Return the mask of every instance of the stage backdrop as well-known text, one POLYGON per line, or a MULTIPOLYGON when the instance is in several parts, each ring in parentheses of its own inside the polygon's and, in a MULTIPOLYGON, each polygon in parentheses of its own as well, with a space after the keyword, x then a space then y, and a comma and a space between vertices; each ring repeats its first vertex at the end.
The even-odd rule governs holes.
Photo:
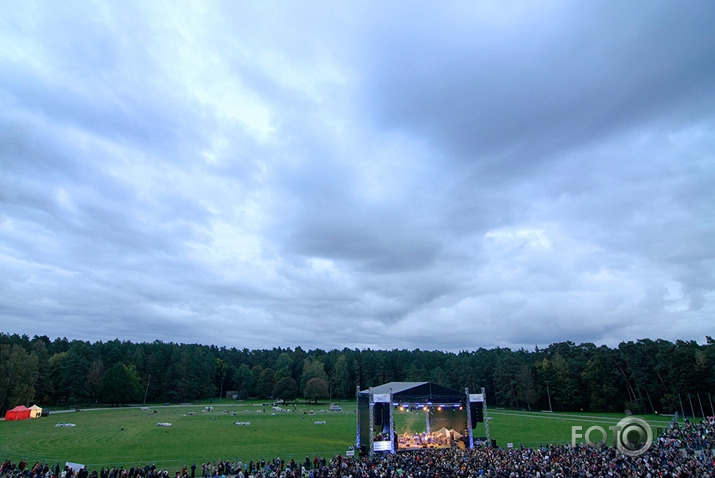
MULTIPOLYGON (((467 426, 466 395, 455 390, 430 382, 390 382, 358 393, 358 410, 360 426, 359 435, 359 446, 363 452, 369 449, 371 437, 370 432, 370 411, 369 407, 370 395, 383 395, 392 393, 392 403, 375 403, 373 410, 374 414, 373 431, 378 433, 389 430, 390 407, 396 407, 405 406, 415 408, 425 406, 429 407, 429 416, 430 430, 436 431, 442 428, 456 429, 459 433, 465 433, 467 426), (443 410, 437 410, 441 404, 443 410)), ((400 430, 396 428, 395 432, 399 434, 400 430)))

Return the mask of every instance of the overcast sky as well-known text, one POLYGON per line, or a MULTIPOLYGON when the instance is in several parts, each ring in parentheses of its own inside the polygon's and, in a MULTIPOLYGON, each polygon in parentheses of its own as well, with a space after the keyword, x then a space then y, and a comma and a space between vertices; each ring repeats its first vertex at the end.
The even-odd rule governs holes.
POLYGON ((532 348, 566 340, 610 345, 639 338, 705 340, 715 329, 715 2, 606 1, 441 2, 272 2, 200 1, 42 2, 0 0, 0 331, 88 340, 174 341, 254 349, 275 347, 469 350, 502 346, 532 348))

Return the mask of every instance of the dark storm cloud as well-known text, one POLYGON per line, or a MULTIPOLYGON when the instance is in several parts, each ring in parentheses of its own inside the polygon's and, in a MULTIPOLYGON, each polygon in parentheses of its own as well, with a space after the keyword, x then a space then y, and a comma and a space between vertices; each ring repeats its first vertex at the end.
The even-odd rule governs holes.
POLYGON ((529 11, 494 21, 467 14, 463 4, 426 13, 420 8, 407 8, 383 17, 388 21, 379 22, 372 40, 374 55, 370 56, 373 75, 369 78, 365 104, 389 128, 414 128, 463 160, 478 163, 482 173, 513 176, 532 171, 534 161, 636 125, 658 119, 681 123, 711 113, 715 96, 708 86, 715 71, 712 59, 715 49, 708 27, 715 14, 711 6, 690 9, 674 4, 562 4, 540 8, 521 6, 529 11), (407 19, 403 22, 393 22, 395 16, 407 19))

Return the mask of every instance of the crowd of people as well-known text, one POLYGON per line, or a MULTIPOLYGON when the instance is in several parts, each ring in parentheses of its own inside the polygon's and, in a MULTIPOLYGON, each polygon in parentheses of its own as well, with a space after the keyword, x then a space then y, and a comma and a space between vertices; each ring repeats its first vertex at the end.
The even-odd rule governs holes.
MULTIPOLYGON (((317 456, 298 461, 279 458, 267 461, 233 462, 222 461, 188 465, 173 473, 148 464, 142 467, 83 470, 74 474, 78 478, 477 478, 481 477, 502 478, 609 477, 715 477, 715 422, 710 420, 697 423, 674 424, 658 436, 647 451, 639 456, 632 457, 621 454, 618 449, 610 446, 595 447, 584 444, 574 445, 554 445, 525 448, 498 448, 494 447, 433 449, 360 457, 336 456, 329 460, 317 456)), ((16 464, 6 460, 0 467, 0 478, 73 478, 73 470, 39 463, 31 465, 22 461, 16 464)))

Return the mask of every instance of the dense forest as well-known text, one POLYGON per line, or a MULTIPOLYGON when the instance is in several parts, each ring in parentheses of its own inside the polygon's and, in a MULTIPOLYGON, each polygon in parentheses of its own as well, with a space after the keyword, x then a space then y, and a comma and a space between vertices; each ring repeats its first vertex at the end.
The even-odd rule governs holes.
POLYGON ((98 403, 109 404, 187 402, 229 395, 238 398, 269 398, 287 400, 303 397, 310 400, 352 398, 358 386, 362 389, 392 381, 431 381, 454 389, 476 391, 484 386, 490 406, 559 411, 623 411, 627 408, 635 413, 659 413, 712 414, 712 395, 715 390, 715 346, 710 336, 704 346, 692 341, 641 340, 621 343, 617 348, 564 342, 533 350, 498 348, 453 353, 416 350, 312 350, 275 348, 270 350, 255 350, 163 342, 135 343, 125 341, 91 342, 39 336, 0 334, 0 413, 17 405, 37 404, 74 407, 98 403))

